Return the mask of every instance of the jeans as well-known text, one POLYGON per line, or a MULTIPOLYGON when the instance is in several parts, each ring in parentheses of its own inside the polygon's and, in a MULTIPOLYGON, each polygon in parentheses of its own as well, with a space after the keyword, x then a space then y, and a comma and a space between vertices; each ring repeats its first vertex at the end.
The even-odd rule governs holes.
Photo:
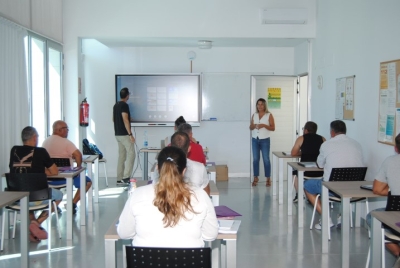
POLYGON ((252 141, 253 163, 253 167, 254 177, 259 176, 259 174, 260 151, 261 151, 263 160, 265 175, 265 177, 270 178, 271 174, 271 169, 270 156, 269 158, 270 152, 270 138, 263 139, 253 138, 252 137, 252 141))

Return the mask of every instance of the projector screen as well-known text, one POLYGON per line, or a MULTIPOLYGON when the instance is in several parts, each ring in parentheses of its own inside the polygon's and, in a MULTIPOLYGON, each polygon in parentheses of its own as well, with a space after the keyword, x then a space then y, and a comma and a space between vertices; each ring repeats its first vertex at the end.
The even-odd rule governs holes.
POLYGON ((120 101, 119 91, 126 86, 131 94, 127 103, 130 109, 131 123, 132 126, 173 126, 176 119, 182 115, 188 123, 194 126, 199 126, 201 118, 201 97, 200 74, 115 74, 116 94, 116 102, 120 101))

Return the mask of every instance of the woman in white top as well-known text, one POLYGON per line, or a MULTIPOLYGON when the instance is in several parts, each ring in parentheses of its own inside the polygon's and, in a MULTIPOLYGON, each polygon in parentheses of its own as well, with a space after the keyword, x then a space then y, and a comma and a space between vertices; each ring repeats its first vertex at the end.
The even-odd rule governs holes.
POLYGON ((212 241, 218 236, 218 223, 213 205, 205 191, 199 188, 191 188, 183 179, 183 175, 186 169, 186 156, 182 150, 176 147, 165 147, 158 155, 159 181, 155 184, 148 185, 137 188, 130 196, 122 212, 117 229, 119 236, 124 239, 133 239, 133 246, 158 247, 168 247, 172 248, 177 247, 185 248, 196 247, 204 247, 204 241, 212 241))
POLYGON ((252 115, 251 122, 249 127, 252 132, 252 143, 253 161, 253 165, 254 179, 251 186, 257 186, 259 173, 260 150, 262 154, 265 174, 267 187, 271 186, 271 182, 270 178, 271 172, 271 167, 269 155, 270 153, 270 131, 275 131, 275 125, 273 115, 268 111, 267 106, 265 99, 259 98, 256 105, 257 112, 252 115))

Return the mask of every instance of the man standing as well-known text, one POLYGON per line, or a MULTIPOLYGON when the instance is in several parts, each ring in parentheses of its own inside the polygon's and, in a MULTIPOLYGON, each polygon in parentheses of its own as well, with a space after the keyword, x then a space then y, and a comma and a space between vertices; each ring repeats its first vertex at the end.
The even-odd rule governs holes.
MULTIPOLYGON (((317 158, 319 154, 322 143, 327 140, 325 138, 317 134, 317 124, 311 121, 305 123, 303 130, 303 136, 298 137, 291 151, 291 156, 301 156, 300 162, 316 162, 317 158)), ((304 173, 304 176, 314 178, 318 177, 320 178, 324 175, 322 171, 309 171, 304 173)), ((293 175, 295 176, 294 181, 294 186, 296 190, 296 195, 293 202, 297 202, 298 196, 297 191, 298 193, 297 176, 297 170, 293 170, 293 175)))
MULTIPOLYGON (((72 158, 76 161, 77 167, 81 167, 82 163, 82 154, 76 146, 72 142, 67 139, 69 130, 67 125, 63 120, 58 120, 53 123, 53 134, 46 139, 43 143, 43 147, 48 151, 51 157, 72 158)), ((74 186, 78 189, 73 199, 73 214, 75 214, 77 210, 77 204, 80 199, 80 175, 77 175, 74 179, 74 186)), ((92 184, 91 180, 86 175, 86 193, 92 184)))
POLYGON ((134 147, 135 139, 132 134, 130 121, 131 122, 129 107, 127 103, 129 99, 129 91, 126 87, 121 89, 120 94, 121 100, 114 105, 113 110, 113 118, 115 135, 118 145, 119 152, 117 170, 117 185, 125 186, 125 185, 129 184, 129 180, 133 169, 135 158, 135 149, 134 147))
MULTIPOLYGON (((44 173, 49 176, 58 174, 58 169, 50 157, 46 149, 38 147, 38 134, 35 128, 28 126, 22 130, 21 137, 24 146, 15 146, 11 149, 9 166, 10 170, 10 173, 44 173)), ((30 233, 30 241, 35 242, 40 242, 41 239, 47 239, 47 232, 39 225, 48 218, 48 211, 44 210, 36 220, 34 212, 30 212, 29 215, 31 223, 29 227, 30 233)), ((55 189, 51 189, 52 199, 58 205, 62 200, 63 195, 61 191, 55 189)), ((32 206, 41 205, 36 202, 32 202, 32 206)), ((47 201, 42 202, 47 204, 47 201)))
POLYGON ((189 135, 190 141, 190 145, 191 149, 188 153, 187 158, 194 161, 202 163, 204 165, 206 165, 206 161, 203 149, 201 145, 197 143, 193 142, 193 135, 192 128, 190 124, 185 123, 180 125, 179 124, 178 131, 186 132, 185 133, 189 135))
MULTIPOLYGON (((324 168, 324 172, 323 181, 329 181, 332 168, 351 167, 363 167, 363 161, 362 148, 358 142, 346 136, 346 126, 344 122, 340 120, 331 121, 330 130, 331 139, 323 143, 320 148, 320 153, 317 159, 317 163, 319 167, 324 168)), ((313 206, 315 204, 316 196, 322 192, 322 181, 310 179, 305 182, 304 185, 305 194, 313 206)), ((316 209, 320 215, 322 212, 320 199, 318 199, 318 203, 316 209)), ((321 229, 321 222, 314 227, 319 230, 321 229)), ((330 227, 335 226, 330 218, 330 227)))

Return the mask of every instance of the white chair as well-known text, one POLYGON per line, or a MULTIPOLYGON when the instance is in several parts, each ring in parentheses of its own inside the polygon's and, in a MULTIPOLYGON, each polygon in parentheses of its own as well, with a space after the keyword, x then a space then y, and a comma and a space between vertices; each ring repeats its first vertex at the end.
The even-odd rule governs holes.
POLYGON ((103 164, 105 176, 106 181, 106 185, 108 188, 108 179, 106 167, 107 160, 104 158, 100 159, 99 160, 99 164, 103 164))

